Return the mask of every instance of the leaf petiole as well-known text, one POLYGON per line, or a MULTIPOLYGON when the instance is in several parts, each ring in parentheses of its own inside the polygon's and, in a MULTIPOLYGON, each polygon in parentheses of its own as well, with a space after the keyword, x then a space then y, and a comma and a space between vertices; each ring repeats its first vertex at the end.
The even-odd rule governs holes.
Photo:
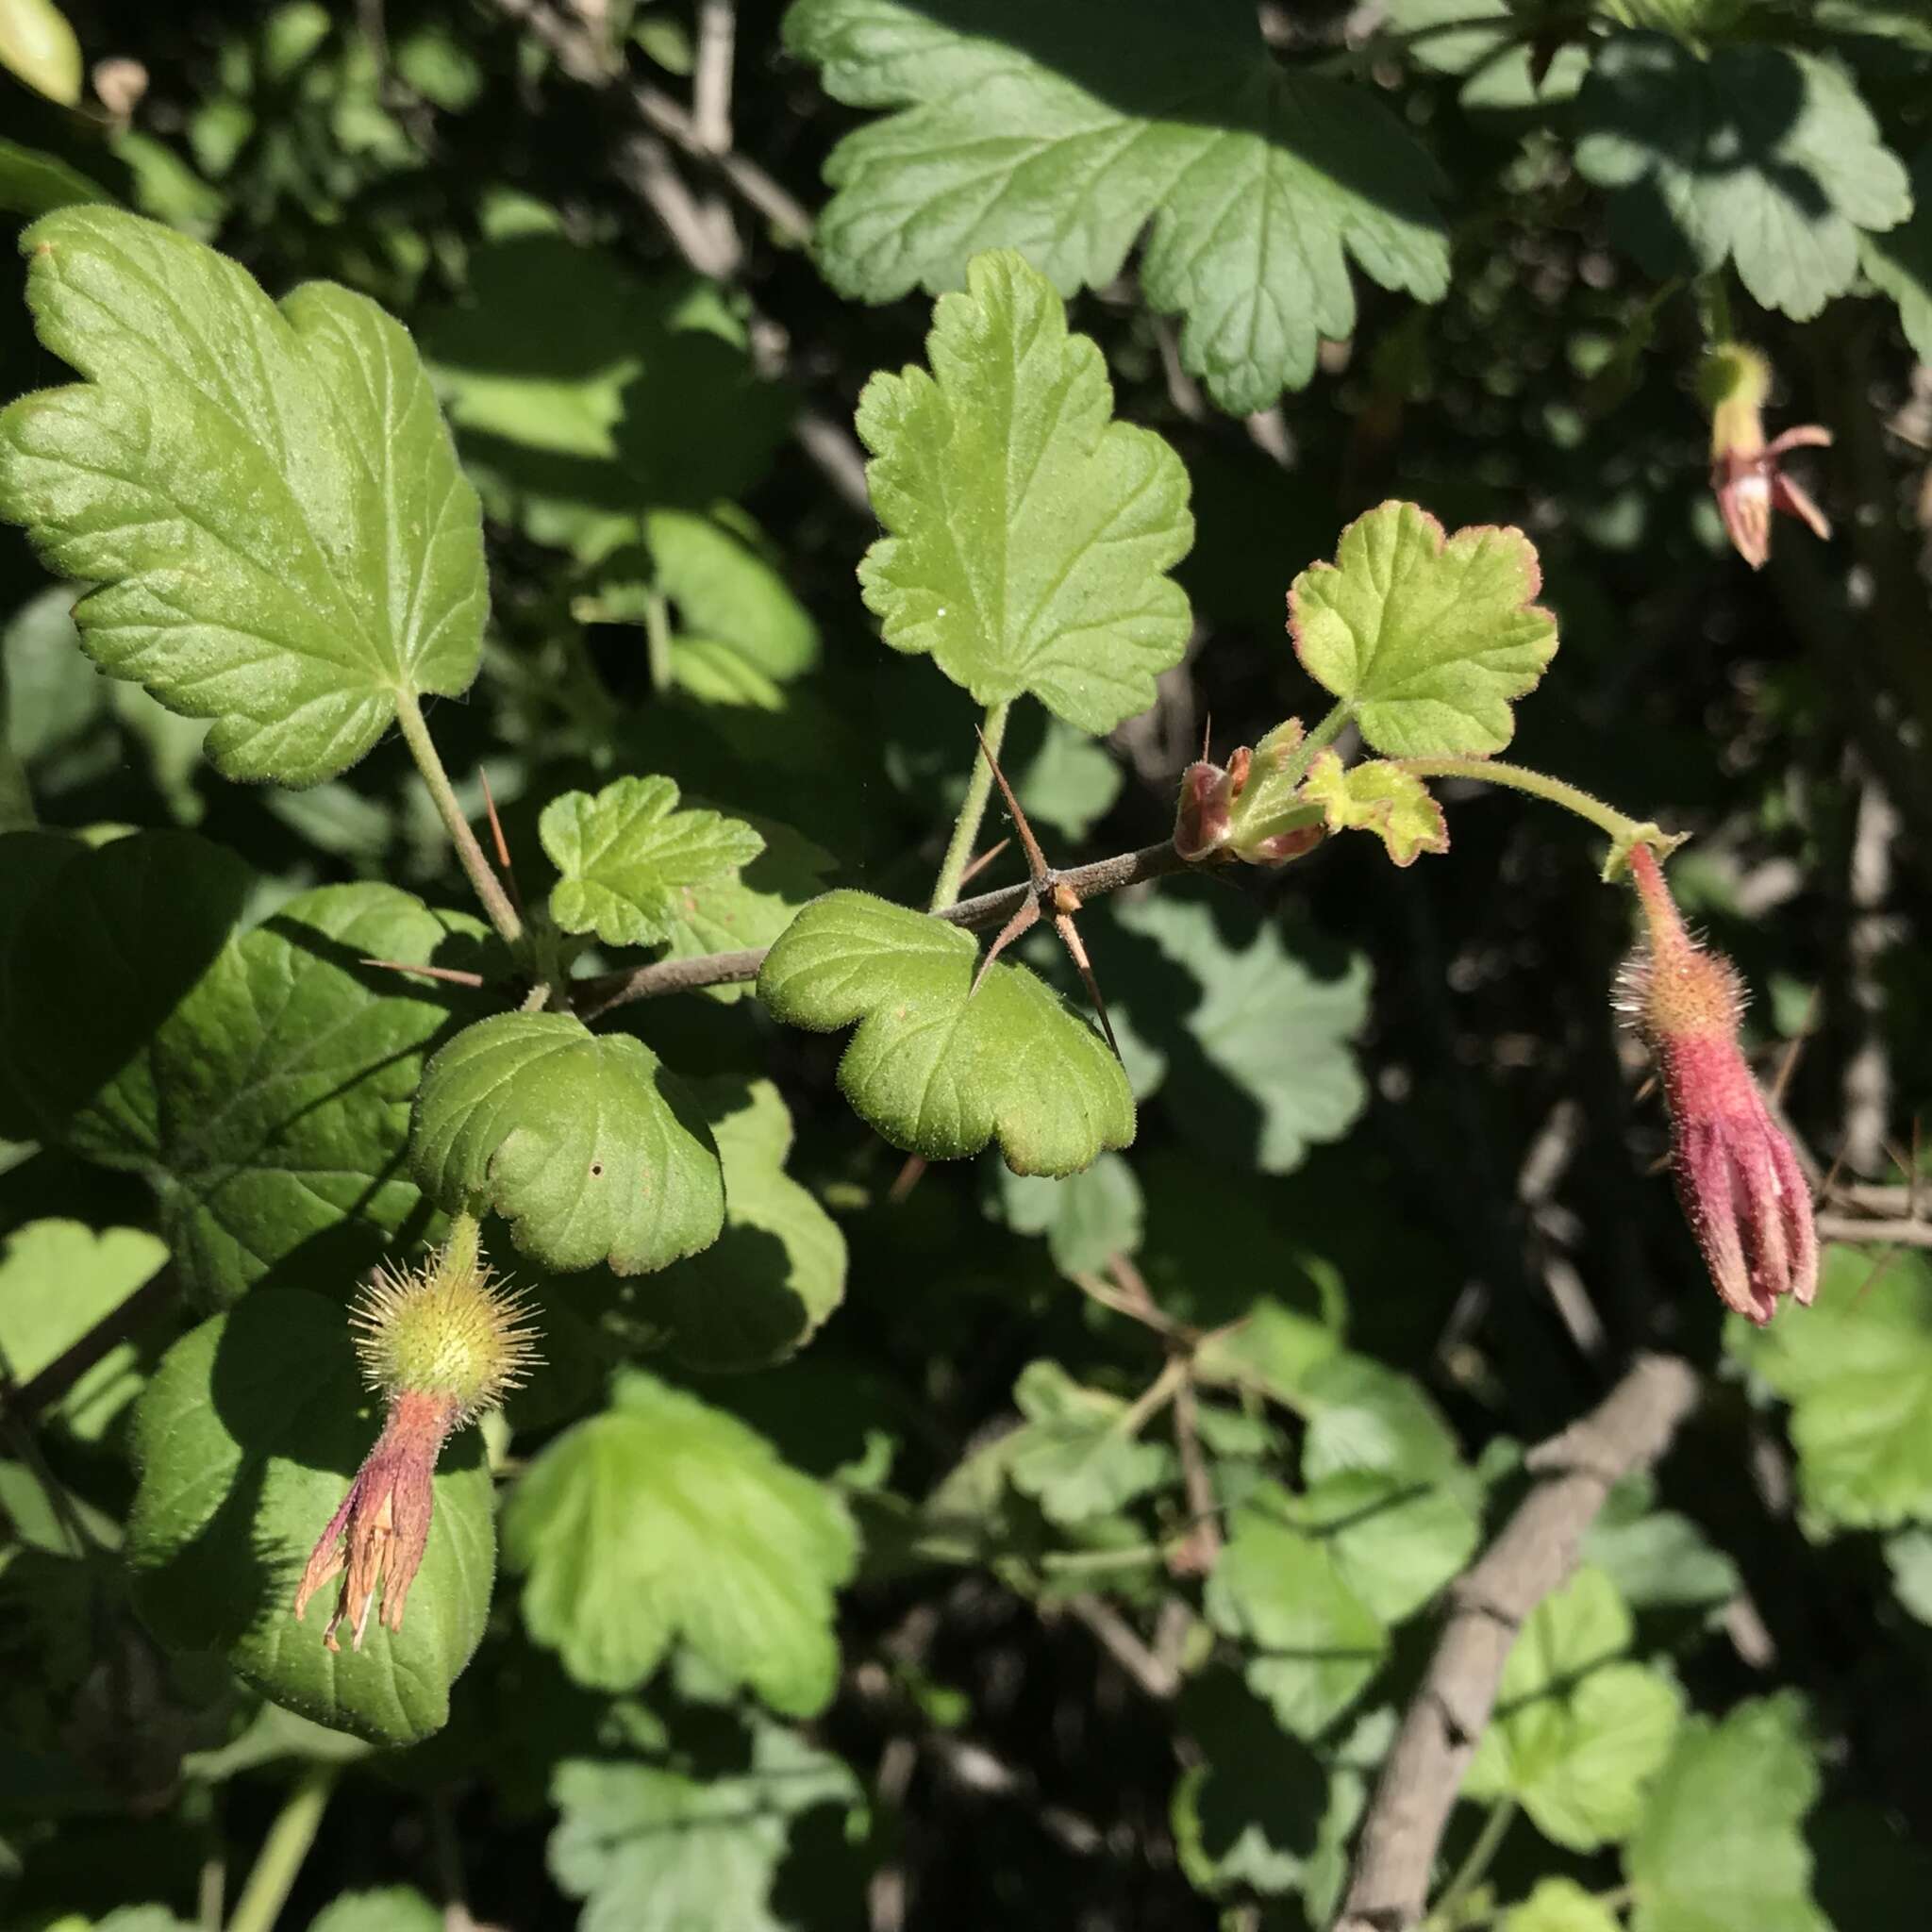
POLYGON ((516 947, 525 936, 523 922, 488 860, 466 818, 430 735, 414 691, 402 689, 395 693, 396 717, 408 746, 456 849, 457 855, 488 917, 506 943, 516 947))
POLYGON ((1337 703, 1304 738, 1274 781, 1274 789, 1282 792, 1291 791, 1302 782, 1317 756, 1333 742, 1351 721, 1353 713, 1349 703, 1345 700, 1337 703))
POLYGON ((988 707, 980 731, 982 741, 928 908, 930 913, 942 913, 954 905, 977 839, 992 786, 992 761, 1000 754, 1010 708, 1010 699, 988 707))
POLYGON ((228 1932, 273 1932, 315 1837, 338 1777, 338 1767, 325 1764, 312 1767, 296 1784, 272 1824, 228 1925, 228 1932))

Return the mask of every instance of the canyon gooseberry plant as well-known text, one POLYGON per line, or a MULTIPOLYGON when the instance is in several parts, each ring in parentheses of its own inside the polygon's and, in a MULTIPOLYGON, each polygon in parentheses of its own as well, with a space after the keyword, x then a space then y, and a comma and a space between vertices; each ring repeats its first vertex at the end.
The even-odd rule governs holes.
MULTIPOLYGON (((768 846, 752 821, 684 804, 669 776, 625 776, 544 804, 541 839, 560 875, 544 902, 522 905, 473 834, 434 741, 422 700, 471 684, 487 608, 477 510, 409 338, 371 302, 319 284, 273 304, 241 270, 200 244, 130 215, 82 208, 27 231, 30 296, 42 339, 87 380, 21 399, 0 420, 0 501, 58 569, 92 581, 74 618, 99 667, 211 724, 209 752, 229 774, 306 787, 342 772, 396 723, 495 931, 486 971, 381 959, 435 991, 439 975, 508 1009, 464 1017, 388 1065, 397 1110, 365 1158, 407 1161, 425 1206, 450 1215, 452 1233, 421 1267, 379 1274, 358 1317, 360 1356, 385 1407, 382 1430, 303 1567, 294 1614, 340 1573, 345 1580, 323 1642, 345 1621, 360 1651, 376 1604, 394 1633, 431 1535, 434 1466, 450 1433, 499 1403, 531 1361, 530 1334, 480 1257, 477 1216, 497 1216, 560 1307, 584 1272, 625 1285, 709 1249, 782 1178, 773 1162, 745 1189, 722 1148, 728 1120, 635 1036, 587 1024, 646 997, 753 977, 762 1008, 788 1026, 852 1033, 838 1076, 850 1106, 891 1145, 929 1162, 997 1148, 1015 1176, 1073 1176, 1134 1141, 1137 1110, 1124 1066, 1088 1016, 1010 955, 984 967, 958 896, 1013 708, 1035 702, 1080 732, 1103 733, 1144 706, 1185 645, 1188 605, 1171 574, 1192 539, 1185 471, 1160 436, 1117 421, 1098 348, 1067 327, 1060 297, 1018 253, 981 254, 935 309, 926 367, 875 377, 858 411, 883 532, 858 570, 886 642, 964 687, 985 709, 980 747, 928 910, 852 891, 741 903, 740 948, 710 948, 698 905, 735 891, 768 846), (619 957, 602 974, 572 972, 592 941, 619 957)), ((1558 644, 1532 542, 1507 525, 1448 531, 1418 505, 1391 501, 1357 519, 1287 590, 1288 631, 1302 669, 1333 701, 1311 726, 1291 717, 1221 766, 1204 758, 1184 777, 1174 840, 1117 877, 1286 865, 1340 830, 1369 831, 1398 867, 1448 847, 1448 822, 1431 782, 1473 778, 1565 807, 1607 837, 1607 877, 1631 865, 1654 918, 1645 1024, 1666 1065, 1686 1203, 1725 1297, 1763 1320, 1776 1292, 1810 1293, 1808 1203, 1790 1186, 1774 1131, 1733 1146, 1755 1092, 1733 1043, 1729 981, 1712 980, 1721 1012, 1682 1018, 1665 996, 1696 955, 1657 920, 1667 835, 1558 779, 1497 758, 1558 644), (1688 1068, 1723 1053, 1724 1106, 1688 1068)), ((1041 858, 1028 885, 1000 903, 1065 921, 1079 893, 1041 858)), ((771 1328, 749 1284, 714 1270, 711 1318, 771 1328)), ((617 1289, 633 1319, 676 1331, 689 1313, 641 1286, 617 1289)), ((759 1347, 781 1354, 824 1318, 804 1291, 759 1347)), ((146 1482, 164 1481, 174 1448, 153 1436, 146 1482)), ((341 1292, 352 1283, 320 1268, 295 1280, 341 1292)), ((255 1680, 291 1699, 298 1688, 268 1665, 255 1680)))
POLYGON ((26 229, 0 458, 1 581, 23 580, 0 631, 0 1203, 31 1218, 0 1258, 0 1919, 354 1932, 475 1916, 654 1932, 929 1924, 1008 1910, 1064 1924, 1592 1932, 1816 1932, 1891 1882, 1917 1794, 1880 1751, 1899 1674, 1819 1661, 1816 1587, 1893 1641, 1932 1604, 1932 1277, 1907 1254, 1817 1241, 1871 1213, 1923 1234, 1908 1123, 1927 1065, 1905 883, 1925 852, 1924 589, 1907 507, 1926 425, 1903 343, 1932 357, 1932 44, 1908 6, 1736 1, 811 0, 567 6, 91 9, 141 58, 83 63, 51 0, 0 5, 0 65, 43 96, 0 140, 0 202, 26 229), (1620 985, 1664 1105, 1606 1008, 1634 908, 1644 940, 1620 985), (1791 1483, 1767 1453, 1774 1395, 1790 1403, 1791 1483), (1699 1394, 1696 1457, 1662 1458, 1699 1394))

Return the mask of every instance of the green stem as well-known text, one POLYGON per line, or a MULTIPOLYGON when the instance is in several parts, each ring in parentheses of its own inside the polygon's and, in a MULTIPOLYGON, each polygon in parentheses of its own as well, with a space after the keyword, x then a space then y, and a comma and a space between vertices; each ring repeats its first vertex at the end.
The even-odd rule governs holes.
POLYGON ((669 617, 669 601, 663 593, 654 591, 647 594, 644 608, 648 670, 653 694, 660 696, 669 691, 673 682, 672 640, 669 617))
POLYGON ((407 744, 455 847, 456 853, 488 917, 506 943, 515 947, 524 938, 523 923, 484 854, 463 812, 452 784, 437 752, 413 691, 401 691, 396 696, 397 719, 407 744))
POLYGON ((1113 1431, 1124 1437, 1132 1438, 1174 1397, 1190 1372, 1187 1357, 1178 1355, 1170 1358, 1158 1376, 1112 1424, 1113 1431))
POLYGON ((1351 708, 1347 701, 1340 701, 1306 736, 1273 784, 1285 791, 1299 785, 1319 754, 1330 745, 1351 720, 1351 708))
POLYGON ((1453 1924, 1455 1909, 1483 1878, 1513 1823, 1517 1808, 1515 1799, 1507 1797, 1496 1802, 1464 1860, 1424 1920, 1425 1927, 1447 1927, 1453 1924))
POLYGON ((1701 328, 1707 345, 1733 341, 1733 329, 1727 286, 1722 269, 1696 277, 1693 287, 1695 302, 1701 328))
POLYGON ((1003 701, 987 708, 981 729, 986 748, 977 754, 962 803, 928 907, 932 913, 944 912, 957 901, 965 870, 972 857, 992 785, 991 758, 997 758, 1003 742, 1011 701, 1003 701))
POLYGON ((228 1924, 228 1932, 273 1932, 319 1828, 339 1774, 335 1766, 321 1765, 311 1768, 296 1784, 271 1825, 228 1924))
POLYGON ((1397 759, 1399 768, 1420 777, 1465 778, 1518 790, 1564 808, 1619 841, 1634 841, 1643 834, 1647 826, 1577 787, 1535 771, 1491 759, 1421 758, 1397 759))

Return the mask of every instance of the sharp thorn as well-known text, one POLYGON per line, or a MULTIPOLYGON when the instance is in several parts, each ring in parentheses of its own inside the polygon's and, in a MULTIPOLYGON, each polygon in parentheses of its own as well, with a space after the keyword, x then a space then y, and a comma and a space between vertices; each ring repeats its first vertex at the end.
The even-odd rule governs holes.
POLYGON ((981 958, 968 994, 969 999, 976 993, 991 966, 998 956, 1008 944, 1027 931, 1041 917, 1039 901, 1029 896, 1016 910, 981 958))
POLYGON ((1111 1024, 1107 1006, 1084 946, 1071 915, 1063 913, 1056 917, 1055 926, 1079 974, 1099 1019, 1104 1035, 1117 1060, 1123 1058, 1111 1024))
POLYGON ((960 884, 962 888, 992 862, 1011 842, 1010 837, 1002 839, 973 859, 961 874, 960 884))
POLYGON ((507 842, 485 768, 479 765, 477 772, 486 805, 486 808, 499 869, 503 873, 509 895, 520 917, 526 916, 507 842))
POLYGON ((974 730, 980 748, 1000 789, 1027 858, 1029 874, 1036 891, 1043 890, 1050 878, 1050 870, 1028 821, 979 726, 975 724, 974 730))
POLYGON ((358 962, 364 966, 419 975, 474 988, 482 988, 487 982, 481 974, 462 970, 375 958, 363 958, 358 962))

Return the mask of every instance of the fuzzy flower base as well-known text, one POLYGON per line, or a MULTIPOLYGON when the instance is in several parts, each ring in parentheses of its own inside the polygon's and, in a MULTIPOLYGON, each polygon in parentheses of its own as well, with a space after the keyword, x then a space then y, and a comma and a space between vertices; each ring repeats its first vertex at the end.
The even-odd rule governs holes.
POLYGON ((497 1281, 480 1253, 475 1221, 460 1216, 447 1243, 414 1272, 379 1271, 351 1315, 365 1381, 388 1402, 385 1426, 308 1559, 293 1604, 300 1622, 312 1597, 340 1574, 344 1581, 323 1640, 331 1652, 341 1649, 335 1633, 346 1622, 359 1652, 374 1610, 391 1632, 401 1630, 408 1593, 423 1560, 434 1511, 434 1472, 448 1435, 501 1404, 537 1360, 527 1305, 497 1281))

